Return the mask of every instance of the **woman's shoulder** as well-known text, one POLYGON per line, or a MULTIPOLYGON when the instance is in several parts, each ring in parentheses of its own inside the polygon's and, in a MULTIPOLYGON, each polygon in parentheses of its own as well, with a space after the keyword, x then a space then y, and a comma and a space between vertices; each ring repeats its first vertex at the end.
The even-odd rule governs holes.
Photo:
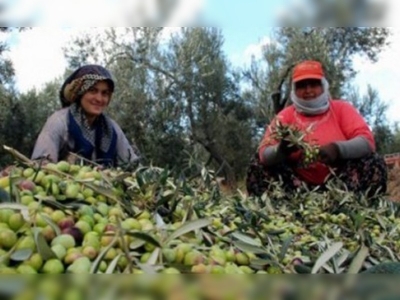
POLYGON ((110 122, 113 127, 120 127, 118 123, 112 118, 110 116, 106 116, 106 117, 108 121, 109 122, 110 122))
POLYGON ((123 133, 122 132, 122 130, 120 126, 117 122, 117 121, 112 118, 108 116, 107 117, 107 118, 110 123, 113 127, 117 134, 123 133))
POLYGON ((56 111, 52 113, 49 117, 49 119, 55 119, 62 118, 66 118, 68 114, 68 109, 69 111, 68 107, 64 108, 63 108, 56 111))
POLYGON ((41 130, 41 134, 49 135, 53 137, 58 136, 64 136, 68 129, 67 120, 67 114, 68 110, 62 109, 54 112, 48 117, 44 125, 41 130))
POLYGON ((336 100, 332 100, 331 102, 331 106, 332 110, 336 115, 348 117, 357 116, 361 115, 360 114, 360 112, 358 108, 354 106, 355 105, 351 102, 346 100, 340 99, 336 100))
POLYGON ((286 107, 282 110, 276 115, 276 118, 282 121, 288 120, 294 117, 295 111, 295 109, 292 103, 291 105, 290 105, 286 107))
POLYGON ((48 123, 50 123, 55 126, 61 126, 65 125, 67 121, 68 109, 69 108, 64 108, 54 112, 48 117, 47 122, 48 123))
POLYGON ((331 106, 338 109, 351 108, 355 108, 353 104, 349 101, 342 99, 333 99, 331 102, 331 106))

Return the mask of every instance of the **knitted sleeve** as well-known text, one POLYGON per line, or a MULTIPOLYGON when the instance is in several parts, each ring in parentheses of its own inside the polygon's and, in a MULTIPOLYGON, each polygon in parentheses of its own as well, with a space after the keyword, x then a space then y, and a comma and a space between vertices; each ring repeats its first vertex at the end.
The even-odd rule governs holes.
POLYGON ((293 113, 291 108, 286 108, 277 115, 270 123, 266 128, 263 138, 258 148, 259 156, 261 162, 267 165, 274 164, 282 160, 282 158, 276 150, 277 141, 271 137, 271 133, 273 132, 275 124, 278 121, 284 124, 287 123, 288 117, 293 113))
POLYGON ((66 114, 67 110, 63 109, 54 113, 48 118, 39 135, 35 143, 35 146, 31 158, 33 160, 41 158, 47 158, 54 162, 58 162, 59 158, 59 154, 66 143, 68 131, 67 127, 66 114))
POLYGON ((136 146, 132 144, 130 144, 128 140, 119 125, 113 120, 113 125, 117 135, 117 155, 118 163, 130 163, 137 162, 139 159, 139 154, 136 146), (136 151, 134 149, 135 147, 136 151))
POLYGON ((365 120, 357 110, 354 106, 347 102, 341 101, 339 110, 338 111, 338 117, 341 129, 346 137, 347 141, 357 141, 349 144, 362 147, 363 143, 362 141, 367 142, 372 152, 376 149, 374 137, 372 132, 370 128, 365 120))

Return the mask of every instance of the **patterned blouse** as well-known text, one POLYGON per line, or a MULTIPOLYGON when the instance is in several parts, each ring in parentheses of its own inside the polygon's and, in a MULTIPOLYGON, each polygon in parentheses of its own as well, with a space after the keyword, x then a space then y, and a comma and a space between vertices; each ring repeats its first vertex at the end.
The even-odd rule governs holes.
MULTIPOLYGON (((61 160, 67 160, 75 145, 73 140, 68 131, 68 107, 55 112, 48 118, 36 142, 31 158, 33 160, 46 157, 52 161, 57 162, 61 160)), ((135 152, 118 124, 113 120, 111 120, 112 124, 117 135, 116 151, 118 164, 125 163, 134 163, 139 160, 139 156, 135 152)), ((96 151, 93 151, 92 160, 96 162, 96 151)))

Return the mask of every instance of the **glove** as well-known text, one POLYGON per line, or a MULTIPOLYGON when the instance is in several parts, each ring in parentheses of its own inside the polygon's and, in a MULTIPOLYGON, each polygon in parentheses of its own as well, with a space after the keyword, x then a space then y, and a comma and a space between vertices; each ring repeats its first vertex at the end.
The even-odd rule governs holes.
POLYGON ((296 145, 290 145, 292 144, 288 141, 284 139, 282 140, 281 140, 278 146, 277 151, 286 157, 290 156, 291 154, 299 150, 298 146, 296 145))
POLYGON ((335 143, 331 143, 320 147, 319 152, 319 158, 321 162, 325 164, 330 165, 334 164, 340 157, 339 148, 335 143))
POLYGON ((278 146, 277 150, 284 158, 284 159, 292 162, 296 162, 300 159, 302 155, 302 151, 297 145, 293 145, 288 141, 284 139, 282 140, 281 140, 278 146))

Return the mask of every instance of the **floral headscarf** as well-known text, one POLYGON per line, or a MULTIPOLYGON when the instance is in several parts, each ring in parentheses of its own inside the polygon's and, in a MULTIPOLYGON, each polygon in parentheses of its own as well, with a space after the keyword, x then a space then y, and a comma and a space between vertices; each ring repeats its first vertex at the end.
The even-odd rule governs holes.
POLYGON ((114 82, 111 75, 109 71, 103 67, 98 65, 86 65, 79 68, 68 77, 62 86, 60 93, 60 99, 63 107, 66 107, 77 101, 81 96, 100 80, 105 80, 109 83, 112 93, 114 89, 114 82))
POLYGON ((114 89, 114 83, 110 73, 103 67, 96 65, 87 65, 78 69, 66 79, 60 91, 60 99, 63 107, 68 107, 68 131, 74 142, 74 147, 73 152, 82 156, 89 160, 93 158, 95 152, 96 162, 108 166, 116 165, 116 148, 117 136, 114 128, 111 119, 103 114, 99 115, 92 126, 89 127, 85 113, 78 101, 82 96, 86 92, 99 81, 105 80, 109 82, 111 93, 114 89))

